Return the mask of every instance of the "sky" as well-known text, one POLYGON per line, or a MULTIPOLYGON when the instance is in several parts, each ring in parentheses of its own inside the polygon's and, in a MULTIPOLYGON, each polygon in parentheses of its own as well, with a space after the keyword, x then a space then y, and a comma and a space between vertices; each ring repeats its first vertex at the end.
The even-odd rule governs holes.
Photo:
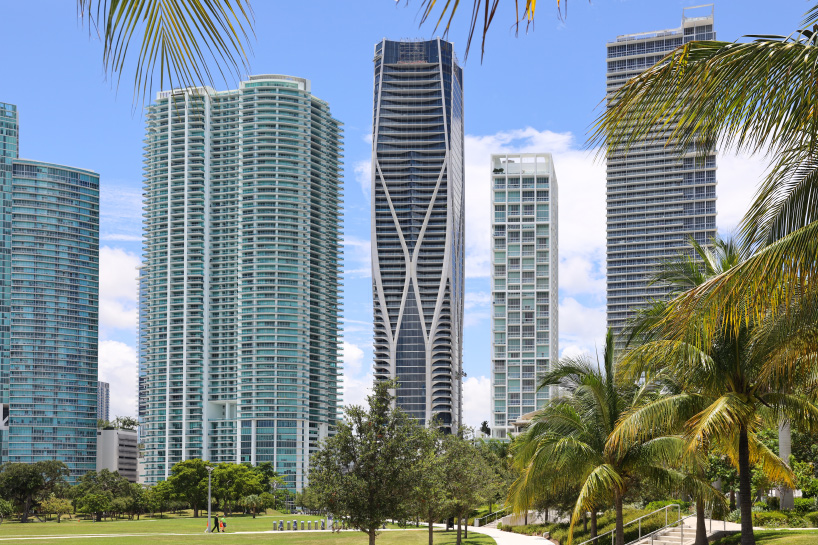
MULTIPOLYGON (((680 27, 682 9, 698 0, 571 0, 567 17, 559 17, 554 0, 539 1, 535 24, 515 31, 514 0, 501 0, 481 60, 479 40, 464 58, 471 2, 464 2, 449 35, 464 66, 466 195, 466 302, 464 338, 464 422, 475 427, 490 417, 489 156, 496 152, 552 152, 559 186, 559 344, 561 355, 594 354, 605 332, 605 166, 586 145, 588 130, 598 115, 605 90, 605 44, 618 35, 680 27)), ((68 0, 42 0, 4 3, 0 50, 5 52, 0 73, 0 101, 18 105, 21 157, 91 169, 101 175, 100 299, 99 356, 100 380, 111 382, 111 416, 136 414, 137 351, 136 268, 140 264, 143 114, 133 103, 132 71, 125 71, 119 86, 103 71, 101 42, 77 17, 76 4, 68 0)), ((442 33, 429 22, 419 27, 421 0, 316 0, 310 1, 254 0, 255 35, 250 56, 251 74, 286 74, 311 79, 313 94, 329 102, 333 115, 344 123, 345 159, 343 357, 345 403, 363 403, 372 379, 372 312, 370 258, 370 173, 374 44, 382 39, 432 38, 442 33)), ((790 34, 813 3, 800 0, 721 0, 715 4, 715 29, 720 40, 736 40, 747 34, 790 34)), ((743 214, 767 165, 762 158, 731 155, 727 150, 718 158, 717 223, 721 234, 730 234, 743 214)), ((214 81, 216 89, 237 88, 236 79, 214 81)))

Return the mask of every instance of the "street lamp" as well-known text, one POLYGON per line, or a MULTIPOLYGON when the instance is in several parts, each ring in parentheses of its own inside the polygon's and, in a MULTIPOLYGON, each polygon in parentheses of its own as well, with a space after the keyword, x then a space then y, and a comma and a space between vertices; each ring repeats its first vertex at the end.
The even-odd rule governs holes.
POLYGON ((208 472, 208 532, 212 534, 211 503, 212 505, 211 498, 211 477, 214 466, 208 465, 207 464, 206 468, 208 472))
POLYGON ((277 501, 276 492, 278 487, 278 483, 277 481, 273 481, 272 486, 273 490, 274 506, 274 511, 276 510, 277 506, 277 501))

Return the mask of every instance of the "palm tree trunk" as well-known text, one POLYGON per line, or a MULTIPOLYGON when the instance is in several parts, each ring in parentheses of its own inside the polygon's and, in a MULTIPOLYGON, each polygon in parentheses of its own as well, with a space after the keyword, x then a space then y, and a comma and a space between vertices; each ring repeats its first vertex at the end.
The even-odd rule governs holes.
MULTIPOLYGON (((789 460, 791 452, 791 429, 790 422, 782 421, 779 426, 779 456, 785 463, 789 465, 789 460)), ((794 505, 794 501, 793 490, 785 484, 779 488, 780 504, 780 510, 786 510, 793 509, 794 505)))
POLYGON ((615 545, 624 545, 623 502, 622 497, 618 491, 614 491, 615 507, 615 545))
POLYGON ((590 536, 592 538, 597 538, 597 514, 595 508, 591 510, 590 523, 591 523, 590 536))
POLYGON ((739 498, 741 518, 741 545, 755 545, 755 541, 753 532, 752 509, 751 480, 749 454, 749 446, 747 430, 745 426, 741 426, 739 436, 739 498))
POLYGON ((705 518, 705 506, 702 498, 698 498, 696 501, 696 532, 695 545, 708 545, 708 539, 705 518))

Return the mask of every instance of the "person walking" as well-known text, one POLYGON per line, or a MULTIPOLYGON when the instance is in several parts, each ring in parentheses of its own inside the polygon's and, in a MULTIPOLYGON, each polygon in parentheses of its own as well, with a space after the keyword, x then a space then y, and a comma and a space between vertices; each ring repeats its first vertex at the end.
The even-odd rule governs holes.
POLYGON ((221 531, 226 533, 227 522, 226 519, 226 514, 224 514, 221 519, 221 531))
POLYGON ((218 515, 214 515, 214 521, 213 526, 214 524, 214 529, 211 531, 220 532, 220 521, 218 515))

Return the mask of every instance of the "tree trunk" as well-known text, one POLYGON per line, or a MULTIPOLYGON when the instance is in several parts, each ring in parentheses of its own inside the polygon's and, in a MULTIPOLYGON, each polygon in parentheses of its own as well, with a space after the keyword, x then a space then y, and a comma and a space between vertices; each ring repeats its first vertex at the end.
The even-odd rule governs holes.
MULTIPOLYGON (((791 452, 791 427, 789 422, 782 421, 779 427, 778 433, 779 437, 779 456, 788 466, 791 452)), ((794 501, 793 490, 785 484, 779 488, 780 506, 780 510, 788 510, 794 508, 794 501)))
POLYGON ((467 512, 464 527, 464 539, 468 539, 468 514, 467 512))
POLYGON ((702 498, 698 498, 696 501, 696 532, 695 545, 708 545, 708 539, 705 518, 705 506, 702 498))
POLYGON ((428 528, 428 545, 432 545, 434 544, 433 537, 433 520, 431 516, 429 517, 428 528))
POLYGON ((597 537, 597 513, 594 507, 591 512, 590 521, 591 522, 590 537, 593 538, 597 537))
POLYGON ((583 532, 586 533, 588 532, 588 520, 587 513, 583 513, 583 532))
POLYGON ((198 506, 194 506, 193 508, 194 512, 194 518, 198 518, 199 515, 199 511, 198 506))
POLYGON ((369 545, 375 545, 376 541, 376 529, 370 529, 368 533, 369 541, 369 545))
POLYGON ((739 498, 741 517, 741 545, 755 545, 755 541, 753 532, 752 509, 751 476, 748 435, 746 427, 741 426, 739 437, 739 498))
POLYGON ((734 488, 730 490, 730 494, 729 505, 731 512, 736 510, 736 493, 734 488))
POLYGON ((624 545, 623 511, 623 502, 622 497, 618 491, 614 491, 615 509, 615 545, 624 545))
POLYGON ((461 545, 461 527, 462 519, 458 514, 457 521, 457 532, 456 545, 461 545))

